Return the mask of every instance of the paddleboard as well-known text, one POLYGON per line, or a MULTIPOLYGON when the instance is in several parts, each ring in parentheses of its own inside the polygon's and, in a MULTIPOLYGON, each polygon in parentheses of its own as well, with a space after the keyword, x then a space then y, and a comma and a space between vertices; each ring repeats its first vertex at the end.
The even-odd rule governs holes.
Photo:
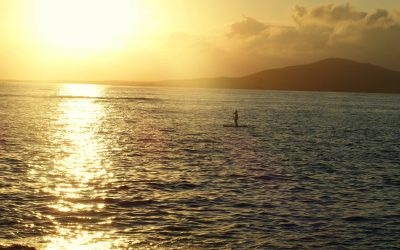
MULTIPOLYGON (((236 126, 234 125, 224 124, 223 127, 232 127, 236 128, 236 126)), ((242 128, 249 127, 247 125, 239 125, 238 128, 242 128)))

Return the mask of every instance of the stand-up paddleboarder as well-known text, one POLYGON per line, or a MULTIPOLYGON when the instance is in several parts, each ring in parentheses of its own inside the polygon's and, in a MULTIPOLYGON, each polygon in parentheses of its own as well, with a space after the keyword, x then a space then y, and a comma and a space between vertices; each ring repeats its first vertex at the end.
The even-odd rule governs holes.
POLYGON ((235 123, 235 127, 238 127, 238 112, 236 109, 233 113, 233 118, 235 123))

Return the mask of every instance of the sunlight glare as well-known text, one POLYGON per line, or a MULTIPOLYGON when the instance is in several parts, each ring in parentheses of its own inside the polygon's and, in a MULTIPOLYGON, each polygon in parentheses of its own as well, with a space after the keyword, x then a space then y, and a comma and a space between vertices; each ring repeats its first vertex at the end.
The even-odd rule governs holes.
MULTIPOLYGON (((64 84, 59 90, 60 102, 58 106, 59 114, 55 125, 58 129, 54 130, 53 139, 57 144, 62 145, 59 149, 58 156, 55 160, 53 168, 48 170, 44 181, 48 186, 45 191, 57 198, 47 206, 58 213, 61 217, 48 217, 56 226, 57 234, 46 237, 46 249, 111 249, 123 243, 117 238, 113 237, 113 233, 107 230, 96 232, 85 227, 85 222, 92 219, 91 213, 98 213, 104 210, 106 205, 103 201, 106 196, 103 188, 113 181, 113 174, 109 171, 109 163, 105 158, 104 153, 107 146, 98 134, 102 118, 105 114, 103 105, 91 97, 102 97, 104 86, 84 84, 64 84), (82 223, 71 223, 66 225, 58 220, 64 216, 76 217, 82 223)), ((106 225, 113 222, 113 216, 106 216, 99 221, 97 225, 106 225)))
POLYGON ((65 48, 88 48, 93 49, 122 47, 121 42, 125 36, 138 32, 141 20, 141 8, 138 4, 139 1, 131 0, 120 0, 116 1, 108 0, 39 0, 37 11, 37 19, 40 35, 42 40, 50 45, 65 48))
POLYGON ((60 90, 59 91, 59 95, 62 96, 83 97, 98 97, 102 96, 103 88, 97 85, 87 84, 64 84, 60 90))
POLYGON ((122 247, 122 242, 117 239, 110 239, 106 234, 102 232, 98 232, 94 233, 82 230, 80 227, 72 228, 63 228, 59 227, 57 231, 59 232, 60 237, 51 238, 49 243, 46 248, 48 250, 70 249, 83 250, 101 250, 112 249, 118 247, 118 248, 122 247), (109 238, 108 240, 104 240, 105 238, 109 238))

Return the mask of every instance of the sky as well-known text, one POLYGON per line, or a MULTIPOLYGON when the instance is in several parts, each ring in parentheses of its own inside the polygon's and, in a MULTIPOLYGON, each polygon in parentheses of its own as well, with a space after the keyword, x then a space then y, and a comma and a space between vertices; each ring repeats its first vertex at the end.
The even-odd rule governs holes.
POLYGON ((138 0, 0 0, 0 52, 1 56, 0 79, 99 81, 114 80, 134 81, 223 76, 239 76, 270 68, 308 63, 329 57, 339 57, 377 64, 391 69, 400 70, 400 49, 400 0, 379 0, 328 1, 316 0, 298 1, 286 0, 138 0))

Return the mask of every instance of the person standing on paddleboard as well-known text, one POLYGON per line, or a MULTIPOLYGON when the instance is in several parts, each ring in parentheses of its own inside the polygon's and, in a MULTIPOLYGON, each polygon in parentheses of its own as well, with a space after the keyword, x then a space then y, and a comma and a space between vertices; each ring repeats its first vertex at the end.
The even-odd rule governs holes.
POLYGON ((235 123, 235 127, 238 127, 238 112, 236 109, 233 114, 234 121, 235 123))

